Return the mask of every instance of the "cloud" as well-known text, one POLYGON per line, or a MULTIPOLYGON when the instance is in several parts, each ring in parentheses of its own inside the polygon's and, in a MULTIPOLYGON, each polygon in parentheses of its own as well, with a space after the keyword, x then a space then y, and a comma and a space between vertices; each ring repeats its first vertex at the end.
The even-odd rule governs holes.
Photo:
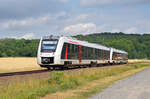
POLYGON ((101 7, 115 5, 128 5, 143 4, 150 4, 150 0, 80 0, 80 2, 81 6, 90 7, 101 7))
POLYGON ((34 33, 29 33, 27 34, 26 34, 23 36, 19 38, 29 39, 33 39, 35 37, 34 33))
POLYGON ((31 39, 35 38, 35 34, 33 33, 27 33, 22 36, 10 36, 6 38, 8 38, 21 39, 31 39))
POLYGON ((12 18, 10 19, 21 19, 31 17, 35 16, 34 17, 42 15, 49 13, 57 13, 64 10, 70 10, 66 8, 68 7, 67 6, 66 3, 70 0, 0 0, 0 20, 4 20, 12 18))
POLYGON ((61 31, 65 34, 66 33, 68 35, 75 35, 80 34, 84 35, 94 33, 108 32, 109 30, 108 29, 109 25, 105 24, 97 26, 96 24, 92 23, 79 23, 81 24, 76 24, 64 27, 65 28, 61 31))
POLYGON ((136 27, 132 27, 130 28, 126 30, 125 29, 125 33, 136 33, 137 32, 137 28, 136 27))
POLYGON ((83 34, 87 34, 95 32, 99 33, 102 32, 125 32, 130 33, 128 32, 148 33, 150 24, 147 22, 150 22, 149 19, 150 14, 147 11, 150 7, 145 5, 143 6, 142 4, 149 4, 150 0, 95 0, 80 0, 80 2, 75 0, 20 0, 0 0, 0 32, 1 36, 0 38, 14 36, 20 37, 26 33, 35 33, 37 38, 38 37, 49 34, 55 33, 55 35, 70 35, 83 34), (98 8, 96 7, 105 7, 103 8, 98 8), (138 4, 138 6, 135 6, 135 4, 138 4), (85 7, 89 7, 90 8, 82 8, 85 7), (137 21, 142 21, 142 22, 137 23, 139 22, 137 21), (95 8, 94 9, 90 9, 91 6, 91 8, 95 8), (128 5, 132 5, 133 6, 128 6, 128 5), (109 6, 113 6, 114 7, 109 7, 109 6))
POLYGON ((37 26, 41 24, 46 23, 49 19, 49 17, 45 16, 46 17, 34 18, 30 18, 22 20, 10 20, 7 22, 2 23, 2 27, 5 29, 10 30, 18 30, 22 29, 31 28, 35 26, 37 26))
POLYGON ((66 33, 76 34, 74 35, 78 34, 86 34, 91 33, 96 31, 96 25, 92 23, 88 23, 84 24, 80 23, 80 24, 71 25, 64 28, 63 32, 66 33))

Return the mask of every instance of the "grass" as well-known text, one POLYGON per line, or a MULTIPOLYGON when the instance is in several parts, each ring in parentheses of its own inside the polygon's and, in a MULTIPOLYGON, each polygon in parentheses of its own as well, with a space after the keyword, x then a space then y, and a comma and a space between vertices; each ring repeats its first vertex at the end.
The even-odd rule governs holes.
POLYGON ((41 69, 39 65, 38 66, 36 58, 32 58, 22 57, 23 58, 19 57, 11 57, 7 58, 0 58, 0 73, 9 72, 25 71, 28 70, 36 70, 41 69))
MULTIPOLYGON (((42 97, 46 95, 47 94, 59 92, 65 92, 70 89, 76 89, 80 86, 83 86, 94 81, 99 80, 106 79, 104 78, 111 77, 117 75, 119 75, 125 72, 132 70, 134 70, 147 67, 150 64, 132 64, 128 65, 118 66, 113 66, 98 68, 89 68, 77 70, 68 71, 64 71, 60 72, 56 71, 50 72, 50 77, 47 79, 39 80, 35 80, 25 81, 21 83, 20 82, 7 85, 4 87, 0 86, 0 99, 34 99, 42 97)), ((100 87, 104 88, 109 85, 112 81, 108 81, 109 83, 107 84, 106 82, 105 84, 100 86, 100 87)), ((80 92, 82 93, 78 93, 78 95, 83 97, 88 93, 80 92)), ((89 96, 91 96, 94 92, 95 94, 95 89, 94 91, 89 92, 89 96)), ((94 88, 99 91, 99 87, 94 88)), ((51 98, 46 98, 49 99, 51 98)), ((113 81, 115 81, 114 79, 113 81)), ((91 90, 93 90, 92 88, 91 90)))

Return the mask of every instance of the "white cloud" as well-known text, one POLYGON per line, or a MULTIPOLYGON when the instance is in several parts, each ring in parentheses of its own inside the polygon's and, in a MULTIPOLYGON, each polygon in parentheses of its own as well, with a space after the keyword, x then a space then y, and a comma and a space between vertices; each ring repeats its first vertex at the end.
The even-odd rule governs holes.
POLYGON ((29 39, 33 39, 35 37, 34 33, 29 33, 27 34, 26 34, 23 36, 19 38, 29 39))
POLYGON ((92 23, 79 23, 81 24, 76 24, 64 27, 64 30, 63 28, 62 32, 67 34, 70 35, 75 35, 80 34, 84 35, 94 33, 108 32, 109 30, 108 29, 109 25, 105 24, 97 26, 96 24, 92 23))
POLYGON ((136 33, 137 32, 137 28, 136 27, 132 27, 130 28, 126 30, 125 29, 125 33, 136 33))
POLYGON ((49 20, 49 17, 47 16, 43 17, 37 18, 30 18, 22 20, 9 20, 9 21, 2 24, 3 28, 6 29, 10 29, 23 27, 27 27, 35 25, 37 25, 45 23, 49 20))
POLYGON ((84 24, 80 23, 80 24, 71 25, 64 28, 63 32, 65 33, 69 33, 77 35, 75 34, 82 34, 80 33, 85 34, 91 33, 96 31, 96 25, 92 23, 88 23, 84 24))
POLYGON ((150 3, 150 1, 148 0, 80 0, 80 4, 83 6, 89 7, 93 6, 91 7, 99 7, 111 5, 127 5, 140 4, 145 4, 150 3))
POLYGON ((8 38, 21 39, 32 39, 36 36, 35 35, 34 33, 26 33, 28 34, 23 34, 25 35, 18 37, 20 36, 9 36, 8 38))

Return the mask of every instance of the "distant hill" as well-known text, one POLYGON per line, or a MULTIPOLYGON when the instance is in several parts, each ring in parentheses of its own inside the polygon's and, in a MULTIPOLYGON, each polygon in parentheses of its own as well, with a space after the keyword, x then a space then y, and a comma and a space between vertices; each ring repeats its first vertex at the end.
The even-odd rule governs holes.
MULTIPOLYGON (((129 54, 129 58, 133 58, 131 59, 138 58, 150 58, 150 34, 139 35, 137 34, 132 34, 114 33, 94 33, 96 34, 83 35, 79 35, 75 36, 77 39, 87 41, 89 42, 101 44, 110 47, 114 47, 114 48, 123 50, 128 52, 129 54)), ((8 39, 1 39, 0 42, 0 57, 35 57, 37 53, 38 43, 39 43, 39 39, 34 40, 30 40, 20 39, 21 40, 14 39, 10 39, 6 38, 8 39)))
POLYGON ((133 58, 131 59, 138 58, 150 58, 150 34, 142 34, 144 35, 132 34, 116 33, 94 33, 96 34, 91 34, 83 36, 84 35, 79 35, 75 37, 79 39, 80 40, 84 40, 89 42, 101 44, 109 47, 113 47, 114 48, 123 50, 128 52, 129 54, 129 58, 133 58))

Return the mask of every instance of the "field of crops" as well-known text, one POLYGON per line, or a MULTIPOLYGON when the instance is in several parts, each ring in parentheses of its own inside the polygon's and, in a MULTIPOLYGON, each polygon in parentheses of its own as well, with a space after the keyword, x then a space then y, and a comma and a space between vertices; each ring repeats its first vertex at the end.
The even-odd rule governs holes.
MULTIPOLYGON (((37 63, 37 61, 35 57, 31 58, 27 57, 10 57, 8 58, 0 58, 0 73, 9 72, 25 71, 32 70, 37 70, 42 69, 37 63)), ((150 61, 150 60, 139 60, 135 59, 133 60, 129 60, 129 63, 142 62, 146 62, 150 61)))
POLYGON ((21 57, 23 58, 19 57, 15 57, 17 58, 10 57, 12 58, 0 58, 0 73, 7 72, 14 72, 21 71, 32 70, 36 70, 41 69, 39 65, 37 63, 36 58, 29 58, 21 57))

